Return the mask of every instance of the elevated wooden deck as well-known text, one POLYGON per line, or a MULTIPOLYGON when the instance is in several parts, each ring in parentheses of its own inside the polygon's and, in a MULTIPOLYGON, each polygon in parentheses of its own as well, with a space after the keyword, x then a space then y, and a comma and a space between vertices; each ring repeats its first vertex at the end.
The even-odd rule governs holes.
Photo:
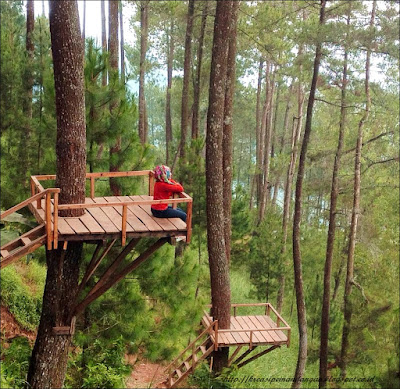
POLYGON ((69 241, 81 241, 97 243, 103 241, 121 240, 122 247, 126 245, 128 238, 137 239, 146 237, 171 238, 178 236, 184 236, 188 244, 191 238, 192 198, 183 192, 176 194, 173 199, 165 200, 153 200, 154 182, 154 176, 151 170, 143 171, 87 173, 86 177, 90 182, 90 192, 84 204, 58 204, 60 188, 43 188, 41 181, 56 180, 56 175, 31 176, 31 197, 1 214, 1 221, 7 216, 27 206, 32 212, 40 226, 25 234, 17 239, 2 246, 0 252, 1 258, 0 267, 4 267, 21 257, 35 250, 45 243, 48 250, 57 249, 60 242, 64 245, 69 241), (121 196, 112 196, 100 197, 95 195, 95 180, 101 178, 129 177, 142 176, 146 182, 142 186, 147 188, 147 193, 121 196), (180 203, 187 203, 187 223, 178 218, 154 218, 151 212, 151 204, 168 203, 175 207, 180 203), (60 211, 68 209, 84 209, 84 214, 79 217, 63 217, 59 215, 60 211))
MULTIPOLYGON (((216 347, 247 346, 251 349, 256 346, 263 346, 274 345, 279 346, 286 345, 288 348, 290 344, 290 338, 291 328, 270 303, 260 303, 256 304, 232 304, 234 313, 230 320, 230 329, 218 329, 210 334, 213 341, 216 345, 216 347), (264 314, 255 315, 237 316, 236 311, 238 307, 254 307, 265 308, 264 314), (274 314, 275 320, 271 319, 271 314, 274 314)), ((203 325, 207 328, 213 322, 213 318, 205 311, 202 320, 203 325)))

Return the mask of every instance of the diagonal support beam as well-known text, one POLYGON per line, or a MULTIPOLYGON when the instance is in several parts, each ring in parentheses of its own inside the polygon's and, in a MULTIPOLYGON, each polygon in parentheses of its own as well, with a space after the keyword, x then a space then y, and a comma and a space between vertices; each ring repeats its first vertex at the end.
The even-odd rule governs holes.
POLYGON ((259 353, 237 365, 237 368, 240 368, 251 362, 268 353, 274 350, 275 349, 280 347, 280 345, 275 345, 259 353))
POLYGON ((236 349, 231 356, 228 361, 228 367, 230 367, 232 363, 233 360, 236 356, 243 346, 242 345, 238 345, 236 349))
POLYGON ((238 358, 232 363, 236 365, 241 361, 254 350, 258 347, 256 346, 254 346, 251 350, 250 348, 246 351, 238 358))
POLYGON ((104 242, 102 240, 97 246, 90 262, 83 277, 78 289, 77 296, 78 296, 86 285, 86 284, 89 279, 93 274, 101 262, 108 253, 117 240, 115 239, 114 239, 107 244, 99 258, 97 258, 101 248, 104 246, 104 242))
MULTIPOLYGON (((73 311, 72 316, 75 316, 82 312, 89 304, 102 295, 113 286, 125 277, 129 273, 134 270, 153 254, 154 252, 168 241, 168 238, 161 238, 136 258, 133 262, 128 265, 116 275, 111 277, 101 286, 94 292, 87 295, 85 299, 76 306, 73 311)), ((124 250, 125 251, 132 242, 132 240, 124 250)))
POLYGON ((110 278, 116 271, 118 267, 120 264, 131 251, 135 248, 138 243, 140 239, 132 239, 129 243, 115 259, 112 263, 107 269, 96 284, 88 294, 87 297, 94 293, 107 282, 110 278))

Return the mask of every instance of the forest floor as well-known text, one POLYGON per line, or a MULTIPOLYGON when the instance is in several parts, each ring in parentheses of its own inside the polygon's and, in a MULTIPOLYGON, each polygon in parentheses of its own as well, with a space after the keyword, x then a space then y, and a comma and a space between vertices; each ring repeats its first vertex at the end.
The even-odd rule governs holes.
POLYGON ((126 388, 166 388, 165 382, 162 382, 166 379, 166 375, 164 372, 165 366, 155 363, 150 362, 146 360, 138 360, 136 355, 126 355, 125 358, 128 363, 134 365, 134 369, 130 376, 126 382, 126 388))
POLYGON ((26 337, 32 345, 36 338, 36 332, 23 329, 15 319, 13 315, 10 312, 7 307, 1 305, 0 310, 0 318, 1 316, 0 324, 2 337, 6 340, 15 338, 21 336, 26 337))

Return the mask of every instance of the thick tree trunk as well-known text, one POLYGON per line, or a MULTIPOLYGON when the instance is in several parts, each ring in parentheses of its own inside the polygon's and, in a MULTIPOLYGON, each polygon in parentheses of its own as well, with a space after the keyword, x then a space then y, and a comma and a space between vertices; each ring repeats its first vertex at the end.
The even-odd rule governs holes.
MULTIPOLYGON (((336 212, 339 189, 339 176, 340 162, 343 148, 344 132, 346 120, 346 100, 347 78, 348 54, 347 47, 345 47, 342 82, 341 89, 341 106, 338 143, 337 147, 332 176, 330 208, 326 255, 324 271, 324 287, 322 304, 321 321, 320 349, 319 388, 327 388, 328 368, 328 343, 329 335, 330 303, 331 274, 336 228, 336 212)), ((351 5, 349 2, 349 12, 347 18, 347 26, 349 29, 350 23, 350 17, 351 5)), ((348 32, 346 35, 346 43, 348 38, 348 32)))
MULTIPOLYGON (((115 77, 119 70, 119 66, 118 61, 119 57, 118 30, 118 1, 114 0, 115 1, 109 1, 109 40, 108 47, 111 77, 115 77)), ((121 150, 121 138, 118 134, 115 141, 115 144, 110 147, 110 172, 115 172, 119 171, 119 166, 118 155, 121 150)), ((111 191, 114 196, 118 196, 121 195, 121 190, 120 186, 114 178, 110 178, 109 182, 111 191)), ((110 102, 110 115, 116 115, 116 109, 119 104, 118 97, 113 97, 110 102)))
POLYGON ((225 96, 224 118, 223 135, 223 196, 224 218, 224 223, 225 245, 227 262, 230 263, 231 241, 231 211, 232 189, 232 176, 233 172, 232 159, 233 106, 236 77, 236 47, 237 25, 237 21, 239 5, 239 0, 232 3, 229 37, 229 43, 227 63, 226 89, 225 96))
POLYGON ((183 158, 185 157, 185 151, 187 130, 189 119, 189 87, 191 64, 191 42, 192 40, 193 22, 195 0, 189 0, 188 8, 187 21, 186 33, 185 40, 185 48, 184 65, 183 84, 181 106, 181 129, 180 152, 180 157, 183 158))
MULTIPOLYGON (((85 198, 86 151, 84 83, 83 68, 83 45, 79 25, 78 7, 76 0, 66 2, 50 2, 50 25, 54 70, 57 122, 57 144, 56 149, 57 157, 56 186, 60 188, 60 203, 83 203, 85 198)), ((59 388, 63 386, 67 363, 68 351, 71 340, 71 335, 53 335, 53 326, 70 326, 70 315, 75 302, 79 273, 79 263, 82 251, 82 243, 69 243, 66 250, 60 249, 46 252, 46 256, 48 269, 41 317, 38 333, 30 362, 27 380, 30 388, 59 388)), ((64 211, 64 216, 79 216, 83 211, 64 211)))
MULTIPOLYGON (((365 74, 365 88, 366 102, 365 111, 359 123, 357 141, 355 155, 354 180, 354 190, 351 223, 349 237, 347 264, 347 270, 344 295, 344 320, 342 336, 340 366, 342 379, 346 377, 346 372, 348 361, 348 356, 349 336, 351 327, 352 309, 352 303, 350 298, 354 275, 354 259, 358 221, 360 210, 361 182, 361 158, 363 138, 363 127, 369 116, 371 101, 369 86, 371 50, 372 40, 372 35, 371 40, 368 44, 366 59, 365 74)), ((376 0, 374 0, 369 27, 369 31, 371 35, 375 24, 376 0)))
POLYGON ((170 27, 170 32, 167 36, 167 80, 166 103, 166 162, 169 166, 170 158, 170 145, 172 141, 172 126, 171 103, 171 99, 172 77, 173 66, 174 44, 174 22, 171 16, 170 27))
MULTIPOLYGON (((322 55, 322 44, 320 40, 316 46, 313 74, 308 102, 304 137, 300 155, 299 166, 296 185, 295 208, 293 226, 293 253, 294 275, 294 280, 296 295, 299 335, 299 346, 298 359, 292 388, 299 388, 301 385, 301 380, 304 373, 307 357, 307 323, 305 302, 304 297, 300 243, 300 231, 303 181, 304 177, 307 150, 311 132, 314 101, 321 57, 322 55)), ((322 26, 325 21, 325 14, 326 0, 321 0, 319 25, 322 26)))
POLYGON ((140 2, 141 12, 141 41, 140 58, 139 81, 139 137, 142 144, 147 143, 148 131, 147 114, 146 110, 145 89, 145 61, 147 49, 148 35, 148 14, 149 0, 143 0, 140 2))
POLYGON ((194 84, 194 94, 192 124, 192 139, 197 139, 199 136, 199 110, 200 106, 201 78, 201 73, 203 53, 204 38, 207 18, 208 14, 208 1, 205 1, 203 5, 200 33, 198 45, 197 56, 196 76, 194 84))
POLYGON ((125 62, 124 41, 124 36, 123 15, 123 7, 122 0, 119 3, 119 14, 120 34, 120 43, 121 63, 121 67, 120 65, 121 73, 121 79, 124 85, 125 83, 125 62))
MULTIPOLYGON (((209 96, 209 105, 207 121, 206 154, 206 188, 207 210, 207 232, 211 286, 212 316, 219 321, 219 328, 230 328, 230 291, 229 270, 226 255, 224 233, 222 226, 224 225, 222 144, 223 132, 224 108, 227 72, 228 42, 232 1, 218 1, 215 18, 209 96)), ((222 368, 227 366, 229 348, 224 348, 220 351, 214 352, 214 359, 213 370, 219 372, 222 368)))

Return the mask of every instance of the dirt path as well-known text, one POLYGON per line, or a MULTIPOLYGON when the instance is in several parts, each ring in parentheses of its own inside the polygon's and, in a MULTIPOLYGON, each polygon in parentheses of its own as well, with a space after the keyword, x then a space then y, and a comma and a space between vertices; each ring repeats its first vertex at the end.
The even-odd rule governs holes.
POLYGON ((21 327, 14 317, 10 312, 7 307, 1 305, 0 309, 0 313, 1 319, 0 323, 2 338, 4 334, 4 337, 6 340, 15 338, 16 337, 21 336, 25 337, 32 343, 36 340, 36 332, 26 330, 21 327))
POLYGON ((126 383, 127 388, 131 389, 136 388, 166 388, 166 385, 162 382, 165 380, 166 376, 164 372, 165 366, 155 363, 150 362, 145 360, 141 360, 137 361, 135 356, 130 355, 125 357, 129 363, 134 365, 134 369, 131 375, 128 379, 126 383))

